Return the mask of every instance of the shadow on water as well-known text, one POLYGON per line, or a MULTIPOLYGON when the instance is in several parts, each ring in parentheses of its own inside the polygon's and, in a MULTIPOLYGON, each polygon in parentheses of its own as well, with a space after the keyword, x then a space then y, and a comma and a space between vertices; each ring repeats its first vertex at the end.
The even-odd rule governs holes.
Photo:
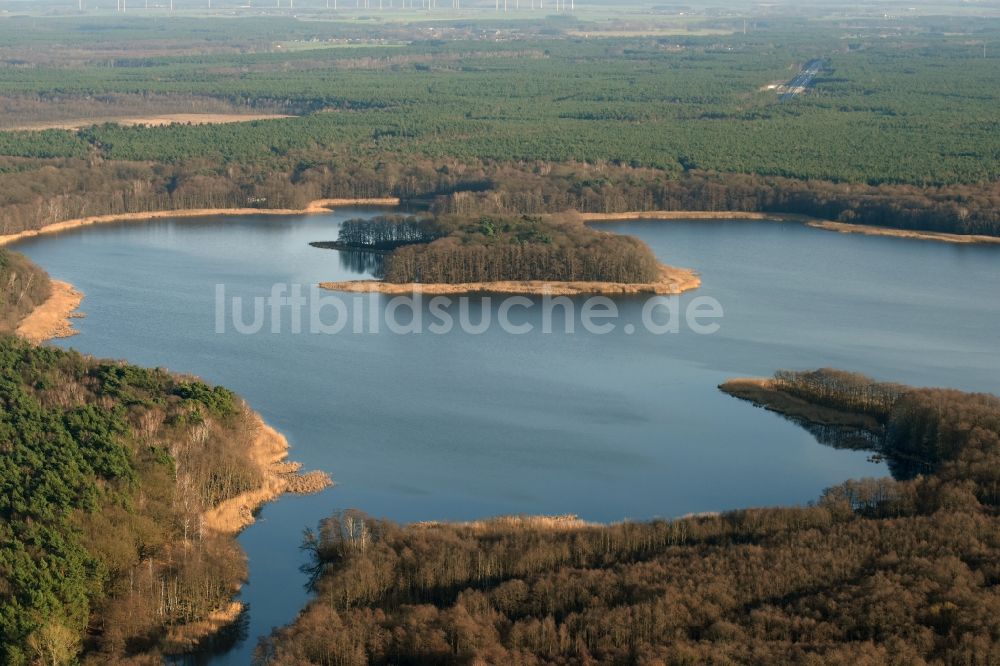
POLYGON ((384 276, 384 257, 390 251, 386 249, 369 250, 365 249, 358 249, 338 241, 311 241, 309 245, 318 249, 335 250, 339 256, 341 269, 356 274, 370 276, 381 280, 384 276))
POLYGON ((885 462, 892 477, 897 480, 908 480, 928 471, 926 463, 896 454, 888 444, 888 437, 884 431, 874 431, 860 427, 814 423, 803 419, 774 412, 783 418, 799 426, 808 432, 822 445, 841 450, 868 451, 872 453, 871 460, 875 462, 885 462))
POLYGON ((249 604, 245 604, 236 620, 201 642, 196 651, 178 655, 172 655, 164 657, 164 664, 171 666, 205 666, 211 663, 216 656, 223 655, 229 652, 236 646, 246 641, 249 636, 250 614, 249 604))
POLYGON ((355 273, 365 275, 370 275, 377 279, 381 279, 384 274, 384 254, 368 251, 350 249, 352 250, 339 250, 340 262, 341 269, 355 273))

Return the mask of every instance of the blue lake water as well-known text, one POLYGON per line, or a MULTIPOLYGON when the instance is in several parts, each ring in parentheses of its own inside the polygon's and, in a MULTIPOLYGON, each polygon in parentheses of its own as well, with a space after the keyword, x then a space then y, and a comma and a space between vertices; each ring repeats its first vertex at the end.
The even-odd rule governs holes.
MULTIPOLYGON (((303 284, 360 277, 337 252, 309 247, 308 241, 335 239, 340 221, 377 211, 344 209, 327 215, 169 220, 99 226, 22 242, 15 248, 85 293, 79 336, 57 343, 97 355, 196 374, 237 391, 291 442, 293 460, 330 472, 338 485, 315 496, 285 498, 268 506, 240 539, 250 559, 248 639, 215 663, 247 663, 257 636, 291 620, 307 598, 298 547, 302 531, 336 509, 351 507, 398 521, 464 519, 507 513, 574 514, 595 521, 664 517, 749 506, 804 503, 844 479, 887 474, 863 452, 832 449, 786 420, 720 393, 715 387, 728 376, 767 375, 780 368, 841 367, 907 383, 1000 393, 1000 246, 967 246, 835 234, 794 224, 743 221, 641 222, 602 224, 601 229, 640 236, 665 263, 694 267, 702 273, 703 288, 680 298, 682 308, 697 296, 713 297, 725 309, 717 334, 626 332, 620 326, 608 335, 540 333, 538 309, 521 308, 510 318, 537 326, 533 333, 512 336, 495 325, 484 333, 398 335, 390 333, 293 334, 285 319, 280 333, 239 334, 228 319, 225 333, 216 333, 216 285, 224 285, 227 297, 268 296, 274 283, 303 284)), ((640 322, 644 298, 618 300, 621 322, 640 322)), ((497 314, 500 298, 472 300, 471 319, 497 314)), ((387 296, 342 297, 382 313, 387 296)))

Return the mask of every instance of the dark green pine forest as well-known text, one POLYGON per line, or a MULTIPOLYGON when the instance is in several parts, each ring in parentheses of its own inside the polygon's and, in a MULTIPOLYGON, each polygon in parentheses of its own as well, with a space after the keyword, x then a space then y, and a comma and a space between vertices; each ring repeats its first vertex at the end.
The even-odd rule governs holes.
POLYGON ((0 293, 4 326, 0 330, 0 664, 153 663, 165 653, 185 652, 199 642, 187 627, 227 604, 246 573, 245 557, 233 537, 202 527, 202 514, 225 500, 261 485, 260 470, 251 457, 251 443, 259 427, 257 417, 229 390, 162 371, 89 358, 75 352, 36 346, 9 335, 28 303, 47 294, 48 277, 21 256, 0 249, 0 284, 13 287, 0 293))
MULTIPOLYGON (((0 132, 0 209, 6 233, 78 216, 188 207, 298 207, 315 198, 397 196, 451 213, 533 214, 574 209, 597 212, 660 209, 747 210, 798 213, 848 222, 964 233, 997 234, 1000 171, 994 55, 980 46, 1000 35, 996 19, 917 16, 905 21, 862 16, 847 21, 776 16, 760 17, 749 33, 602 37, 599 22, 565 18, 526 23, 444 21, 436 31, 419 21, 376 24, 269 17, 216 22, 186 18, 152 21, 140 18, 13 20, 1 21, 0 103, 7 132, 0 132), (123 126, 106 121, 161 113, 282 113, 296 117, 219 125, 123 126), (807 93, 784 101, 766 86, 787 81, 813 57, 827 63, 807 93), (13 130, 82 117, 99 124, 78 129, 13 130)), ((726 21, 705 19, 715 29, 726 21)))

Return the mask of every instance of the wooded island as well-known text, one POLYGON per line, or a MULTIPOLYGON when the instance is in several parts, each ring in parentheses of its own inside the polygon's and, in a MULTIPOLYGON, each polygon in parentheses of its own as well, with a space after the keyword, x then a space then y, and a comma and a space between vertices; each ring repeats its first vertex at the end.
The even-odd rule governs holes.
POLYGON ((692 271, 660 265, 650 248, 637 238, 592 230, 573 214, 542 216, 460 215, 454 214, 430 216, 384 216, 371 219, 348 220, 341 227, 338 241, 313 244, 340 250, 378 253, 380 261, 374 262, 378 279, 320 284, 325 288, 344 291, 380 291, 399 294, 408 290, 438 293, 492 292, 515 293, 673 293, 697 287, 700 281, 692 271))

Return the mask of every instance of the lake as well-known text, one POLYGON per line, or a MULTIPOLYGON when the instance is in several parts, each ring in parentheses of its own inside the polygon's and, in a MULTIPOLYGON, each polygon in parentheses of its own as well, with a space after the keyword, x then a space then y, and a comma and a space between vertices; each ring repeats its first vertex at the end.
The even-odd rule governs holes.
MULTIPOLYGON (((338 485, 316 496, 284 498, 264 508, 257 523, 239 537, 250 559, 250 580, 241 597, 250 604, 248 638, 213 663, 246 663, 258 636, 291 620, 307 599, 298 547, 302 532, 336 509, 353 508, 399 521, 468 519, 499 514, 575 514, 594 522, 665 517, 750 506, 804 503, 816 499, 824 488, 850 478, 886 475, 886 467, 862 452, 829 448, 787 420, 722 394, 715 387, 729 376, 768 375, 777 369, 834 366, 907 383, 1000 393, 1000 246, 967 246, 837 234, 794 224, 749 221, 631 222, 598 225, 601 229, 635 235, 648 242, 662 261, 700 270, 704 286, 680 299, 682 307, 698 296, 714 297, 725 311, 717 334, 654 334, 640 327, 631 335, 619 327, 610 334, 508 334, 495 325, 479 335, 465 333, 398 335, 389 331, 328 334, 293 333, 288 326, 245 336, 228 322, 224 333, 216 333, 216 290, 247 299, 269 295, 274 283, 311 285, 317 281, 355 279, 365 264, 307 244, 336 238, 339 222, 378 211, 345 209, 325 215, 168 220, 102 225, 24 241, 16 247, 52 274, 85 292, 79 336, 56 343, 100 356, 196 374, 236 390, 290 441, 292 459, 329 472, 338 485)), ((639 322, 645 299, 634 297, 617 301, 622 321, 639 322)), ((500 299, 473 298, 472 315, 498 314, 500 299)), ((381 313, 387 296, 345 296, 381 313)), ((519 323, 540 324, 537 309, 518 308, 519 323)))

